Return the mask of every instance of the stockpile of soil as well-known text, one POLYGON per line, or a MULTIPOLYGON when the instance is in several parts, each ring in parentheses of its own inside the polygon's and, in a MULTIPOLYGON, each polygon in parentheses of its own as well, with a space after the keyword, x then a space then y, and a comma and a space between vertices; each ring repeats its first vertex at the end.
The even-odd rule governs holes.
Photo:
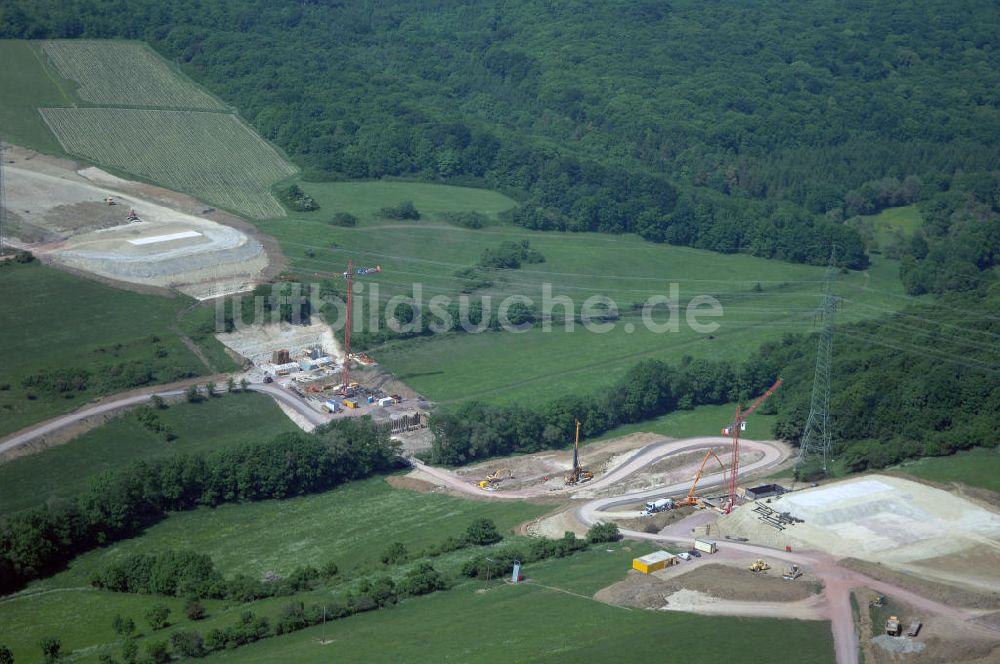
POLYGON ((698 591, 720 599, 740 601, 787 602, 802 600, 820 592, 822 587, 818 582, 804 577, 792 582, 781 579, 779 570, 773 569, 767 574, 754 574, 744 569, 711 563, 694 568, 692 571, 664 579, 630 570, 625 580, 604 588, 594 596, 597 600, 616 605, 644 608, 661 608, 667 604, 667 597, 680 590, 698 591))

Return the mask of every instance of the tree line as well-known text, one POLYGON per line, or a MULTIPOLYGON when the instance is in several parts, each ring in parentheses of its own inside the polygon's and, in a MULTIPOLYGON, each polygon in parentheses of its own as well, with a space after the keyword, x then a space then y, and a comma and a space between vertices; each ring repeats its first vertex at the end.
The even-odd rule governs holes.
POLYGON ((12 592, 30 581, 55 572, 80 553, 133 535, 165 517, 168 512, 192 509, 202 505, 284 498, 327 490, 342 483, 396 467, 400 450, 385 432, 378 432, 367 419, 349 418, 320 427, 312 434, 286 433, 267 443, 244 445, 204 455, 179 455, 157 460, 134 462, 123 468, 96 475, 85 492, 63 505, 38 507, 11 515, 0 524, 0 593, 12 592))
POLYGON ((587 395, 568 395, 534 407, 516 404, 499 406, 476 401, 467 401, 453 407, 439 409, 430 416, 429 425, 434 437, 430 458, 433 463, 463 465, 496 456, 564 447, 573 440, 576 419, 581 421, 581 437, 594 437, 624 424, 639 422, 679 409, 688 409, 705 404, 720 404, 763 392, 778 376, 779 366, 766 354, 758 354, 741 366, 726 362, 686 358, 676 367, 659 360, 645 360, 631 367, 619 381, 598 393, 587 395))

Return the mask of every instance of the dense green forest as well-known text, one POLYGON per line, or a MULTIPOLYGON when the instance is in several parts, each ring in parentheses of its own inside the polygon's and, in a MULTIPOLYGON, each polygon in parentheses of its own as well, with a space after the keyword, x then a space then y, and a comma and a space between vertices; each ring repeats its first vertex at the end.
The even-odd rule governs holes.
MULTIPOLYGON (((8 0, 0 10, 0 37, 141 38, 237 109, 266 137, 284 148, 313 180, 401 177, 487 186, 507 192, 521 203, 510 220, 528 228, 637 233, 648 240, 811 263, 824 263, 834 242, 841 265, 864 269, 872 244, 863 217, 894 206, 916 204, 923 223, 891 247, 907 292, 947 298, 896 317, 846 328, 835 345, 834 411, 849 413, 834 422, 842 453, 879 439, 891 457, 943 451, 986 437, 983 415, 997 406, 997 298, 990 293, 1000 256, 1000 5, 989 0, 882 2, 871 0, 744 3, 728 0, 497 1, 173 0, 8 0)), ((759 359, 789 383, 776 400, 782 434, 795 441, 809 393, 811 338, 763 348, 759 359)), ((638 405, 637 418, 695 402, 716 403, 741 395, 699 388, 683 393, 677 384, 693 367, 654 368, 663 387, 655 404, 638 405)), ((509 450, 513 438, 491 432, 474 451, 438 449, 439 458, 453 462, 509 450)), ((541 445, 557 438, 542 406, 528 439, 541 445)), ((439 432, 454 424, 451 440, 468 434, 459 413, 442 413, 439 432)), ((849 465, 884 465, 880 451, 849 465)))

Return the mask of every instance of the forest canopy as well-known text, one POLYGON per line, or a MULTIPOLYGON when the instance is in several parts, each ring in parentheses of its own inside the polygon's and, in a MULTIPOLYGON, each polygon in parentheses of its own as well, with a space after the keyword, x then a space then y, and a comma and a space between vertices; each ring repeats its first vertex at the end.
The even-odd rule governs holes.
POLYGON ((514 193, 525 203, 514 220, 528 227, 639 233, 651 240, 821 264, 836 241, 845 266, 865 267, 864 247, 856 232, 840 222, 871 206, 864 186, 888 178, 922 185, 908 195, 919 198, 947 189, 956 174, 993 174, 1000 163, 996 142, 1000 120, 999 6, 986 0, 957 4, 941 0, 894 3, 822 0, 788 4, 642 0, 551 2, 546 0, 407 3, 397 0, 359 2, 188 0, 83 0, 62 3, 13 0, 0 9, 0 36, 144 39, 197 80, 238 108, 264 136, 280 145, 316 179, 400 176, 481 184, 514 193))

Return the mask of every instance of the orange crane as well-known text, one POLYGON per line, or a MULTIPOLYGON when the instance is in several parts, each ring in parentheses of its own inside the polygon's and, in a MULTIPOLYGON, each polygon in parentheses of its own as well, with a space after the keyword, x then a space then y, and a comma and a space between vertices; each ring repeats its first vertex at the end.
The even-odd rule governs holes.
POLYGON ((780 378, 745 411, 742 411, 738 402, 736 409, 736 418, 732 424, 722 430, 723 435, 731 435, 733 439, 732 452, 732 460, 730 468, 729 485, 729 498, 724 513, 729 514, 735 505, 736 495, 736 486, 739 468, 739 440, 740 432, 746 428, 745 419, 751 414, 782 385, 782 381, 780 378))
POLYGON ((698 502, 694 495, 696 490, 697 485, 703 473, 705 467, 710 457, 714 457, 717 461, 725 474, 726 468, 721 460, 712 450, 708 450, 695 476, 689 492, 685 498, 674 503, 673 507, 676 508, 687 506, 696 506, 698 502))

